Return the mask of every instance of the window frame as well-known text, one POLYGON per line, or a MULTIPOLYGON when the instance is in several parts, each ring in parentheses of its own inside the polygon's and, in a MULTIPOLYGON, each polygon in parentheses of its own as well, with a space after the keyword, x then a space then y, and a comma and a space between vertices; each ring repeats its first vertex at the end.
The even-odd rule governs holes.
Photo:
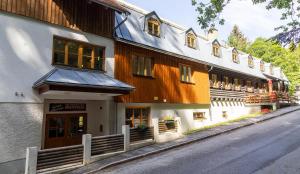
POLYGON ((131 57, 131 67, 132 75, 135 76, 150 78, 154 78, 154 59, 153 57, 149 57, 142 55, 144 54, 137 53, 133 53, 131 57), (134 59, 138 60, 140 59, 143 58, 144 60, 144 74, 139 74, 139 67, 140 63, 141 62, 137 61, 137 70, 135 73, 135 61, 134 59), (150 71, 150 75, 145 75, 145 71, 147 72, 146 66, 147 67, 146 63, 146 59, 151 60, 151 62, 149 63, 151 63, 150 67, 151 67, 150 71))
POLYGON ((212 41, 212 52, 213 56, 220 58, 221 56, 221 46, 217 40, 216 39, 213 43, 212 41))
POLYGON ((54 35, 52 39, 52 60, 51 65, 54 66, 64 66, 82 69, 93 70, 97 71, 106 72, 106 59, 105 55, 106 47, 93 44, 77 40, 54 35), (65 46, 64 55, 64 63, 62 64, 55 63, 54 58, 55 53, 55 49, 54 45, 55 43, 55 39, 65 42, 64 48, 65 46), (76 44, 78 44, 78 49, 77 62, 78 62, 76 67, 71 65, 69 65, 69 51, 68 42, 72 42, 76 44), (91 59, 91 68, 83 68, 83 48, 86 47, 90 47, 92 48, 91 59), (99 69, 95 69, 95 49, 98 49, 96 48, 102 49, 102 65, 100 71, 99 69))
POLYGON ((206 115, 206 112, 201 111, 203 112, 198 111, 197 112, 193 112, 193 120, 196 121, 202 121, 206 119, 207 119, 205 115, 206 115), (202 113, 202 116, 198 117, 200 116, 194 116, 200 114, 201 115, 202 113))
MULTIPOLYGON (((184 63, 179 63, 178 68, 179 66, 179 77, 181 82, 184 83, 194 84, 193 80, 192 79, 192 73, 193 71, 191 65, 183 64, 184 63), (189 79, 189 81, 187 81, 183 79, 182 78, 182 73, 183 67, 186 67, 186 73, 187 77, 186 79, 190 78, 189 79)), ((184 76, 183 78, 185 78, 184 76)))
POLYGON ((239 55, 236 49, 233 49, 232 52, 232 61, 235 63, 239 63, 239 55))
POLYGON ((153 17, 149 17, 147 20, 147 30, 148 34, 149 34, 156 37, 160 37, 161 33, 161 22, 159 21, 160 20, 153 17), (149 30, 149 26, 150 22, 152 27, 152 32, 149 30), (155 32, 155 26, 157 26, 157 35, 155 32))
MULTIPOLYGON (((151 121, 150 123, 151 113, 151 107, 149 106, 128 106, 130 107, 126 107, 125 110, 125 125, 126 123, 127 117, 126 113, 127 109, 138 110, 139 110, 140 114, 139 112, 139 124, 140 122, 139 126, 142 125, 142 123, 141 125, 143 119, 142 116, 142 109, 149 109, 149 112, 147 118, 147 123, 146 127, 150 127, 151 121)), ((129 125, 130 128, 136 128, 135 125, 135 118, 133 117, 132 121, 131 119, 132 125, 132 127, 129 125)), ((132 118, 132 116, 129 117, 132 118)), ((134 114, 133 115, 134 117, 134 114)))
POLYGON ((193 33, 190 32, 186 34, 186 42, 187 46, 191 48, 196 49, 197 45, 197 36, 193 33), (191 45, 191 41, 193 41, 192 43, 191 45))
POLYGON ((253 68, 254 68, 254 58, 252 56, 248 56, 248 67, 253 68))

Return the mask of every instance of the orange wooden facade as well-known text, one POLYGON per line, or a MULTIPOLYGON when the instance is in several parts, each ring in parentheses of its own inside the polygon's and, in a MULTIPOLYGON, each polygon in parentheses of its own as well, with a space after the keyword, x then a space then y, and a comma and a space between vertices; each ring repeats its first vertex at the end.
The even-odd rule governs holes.
POLYGON ((132 103, 170 103, 193 104, 210 104, 209 83, 208 69, 205 65, 185 60, 164 54, 134 46, 119 42, 116 42, 115 49, 115 78, 116 78, 135 87, 136 89, 128 95, 124 95, 116 98, 117 102, 132 103), (133 55, 143 55, 146 57, 151 57, 153 60, 153 77, 144 77, 133 75, 132 70, 132 59, 133 55), (192 83, 180 82, 180 74, 179 65, 181 64, 189 65, 192 69, 192 83))
POLYGON ((55 24, 69 28, 99 35, 107 37, 112 38, 113 34, 114 20, 114 11, 110 9, 95 3, 88 3, 88 0, 0 0, 0 11, 11 13, 28 17, 38 20, 53 24, 55 24))

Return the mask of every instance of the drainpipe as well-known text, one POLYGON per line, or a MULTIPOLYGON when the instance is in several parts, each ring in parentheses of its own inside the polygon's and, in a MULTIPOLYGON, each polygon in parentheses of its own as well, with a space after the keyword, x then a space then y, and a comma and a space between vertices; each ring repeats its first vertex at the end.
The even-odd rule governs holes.
MULTIPOLYGON (((212 102, 209 106, 209 109, 210 121, 213 121, 212 115, 211 106, 212 102)), ((212 71, 214 67, 212 66, 210 66, 210 70, 209 68, 208 73, 212 71)), ((210 87, 210 83, 209 81, 209 85, 210 87)))

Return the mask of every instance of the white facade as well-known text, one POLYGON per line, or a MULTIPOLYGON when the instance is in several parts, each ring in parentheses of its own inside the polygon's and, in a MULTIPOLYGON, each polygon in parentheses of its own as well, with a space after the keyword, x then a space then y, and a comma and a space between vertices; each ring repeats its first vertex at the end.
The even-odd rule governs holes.
MULTIPOLYGON (((20 171, 11 171, 7 169, 12 167, 9 162, 14 160, 22 160, 25 156, 26 147, 34 146, 43 147, 45 117, 48 107, 49 102, 82 102, 87 104, 88 122, 88 132, 97 135, 108 134, 115 131, 115 119, 109 115, 115 115, 115 106, 111 96, 100 94, 94 95, 91 93, 79 93, 65 92, 43 95, 38 94, 32 87, 36 81, 54 68, 52 65, 52 53, 53 37, 58 36, 105 47, 105 69, 107 74, 113 77, 114 73, 114 41, 100 36, 73 30, 24 17, 4 13, 0 13, 0 38, 1 42, 0 47, 0 77, 1 81, 0 86, 0 132, 0 171, 10 171, 7 173, 20 173, 20 171), (74 99, 72 100, 49 100, 47 99, 74 99), (99 125, 103 125, 103 130, 99 131, 99 125)), ((22 164, 24 162, 15 161, 15 164, 22 164)))
POLYGON ((0 46, 0 79, 6 79, 0 83, 0 102, 26 102, 43 103, 42 99, 32 88, 34 82, 53 69, 52 62, 52 54, 53 36, 59 36, 105 47, 106 70, 109 75, 113 76, 114 60, 114 40, 106 38, 100 36, 87 33, 79 32, 58 26, 52 25, 27 18, 0 13, 0 19, 1 23, 0 30, 0 39, 2 44, 0 46), (15 92, 24 94, 24 97, 19 96, 15 96, 15 92))

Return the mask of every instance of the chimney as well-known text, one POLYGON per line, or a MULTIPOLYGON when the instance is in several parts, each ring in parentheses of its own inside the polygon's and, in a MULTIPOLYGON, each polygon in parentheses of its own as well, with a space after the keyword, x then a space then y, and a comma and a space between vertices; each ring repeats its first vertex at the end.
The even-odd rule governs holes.
POLYGON ((208 40, 212 41, 218 38, 218 30, 214 28, 210 28, 208 31, 207 38, 208 40))

